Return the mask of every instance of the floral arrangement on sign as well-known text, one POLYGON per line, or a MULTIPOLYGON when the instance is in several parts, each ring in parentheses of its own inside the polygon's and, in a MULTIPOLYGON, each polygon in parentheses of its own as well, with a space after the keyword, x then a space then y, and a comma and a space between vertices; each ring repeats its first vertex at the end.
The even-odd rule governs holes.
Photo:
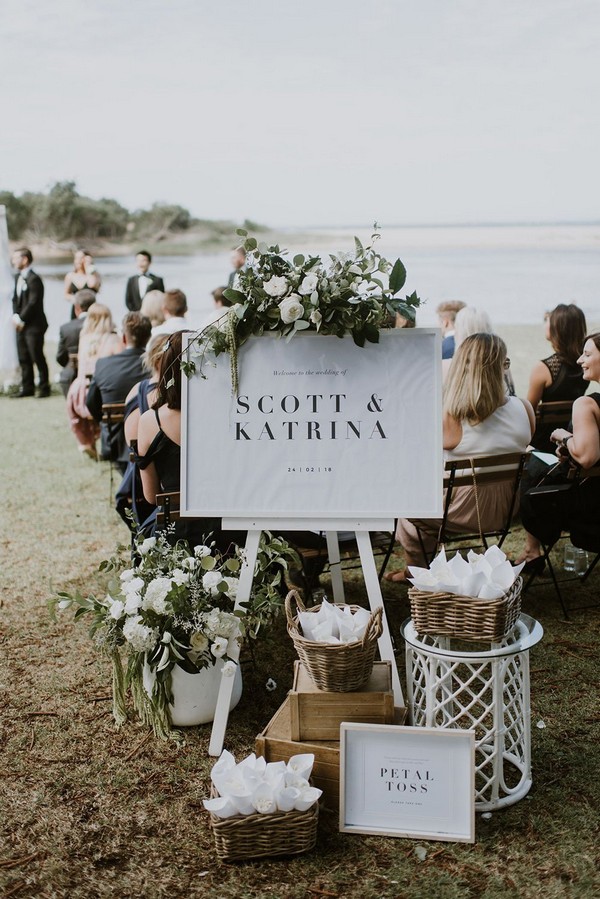
POLYGON ((255 638, 260 628, 271 621, 281 609, 282 601, 278 588, 288 561, 296 555, 286 542, 265 532, 261 538, 254 574, 251 598, 243 608, 234 609, 243 556, 237 547, 233 556, 223 557, 207 545, 198 545, 191 551, 183 540, 172 546, 163 534, 137 542, 137 561, 134 565, 119 552, 130 548, 119 547, 116 555, 99 566, 106 579, 105 590, 100 596, 59 592, 48 602, 52 615, 58 610, 74 609, 75 619, 91 616, 90 634, 97 645, 111 656, 113 671, 113 715, 118 726, 127 719, 125 698, 127 690, 131 690, 134 706, 141 720, 152 725, 156 735, 164 738, 170 735, 171 673, 175 665, 192 674, 225 659, 224 674, 234 676, 236 663, 230 656, 234 644, 240 644, 246 637, 255 638), (124 671, 121 655, 123 649, 128 660, 124 671))
POLYGON ((246 266, 237 274, 233 286, 224 291, 225 297, 233 303, 221 319, 200 333, 192 342, 188 359, 182 361, 182 368, 188 376, 197 371, 202 377, 206 351, 230 354, 232 386, 235 393, 238 386, 237 350, 250 337, 274 332, 289 340, 300 332, 315 332, 342 337, 350 333, 358 347, 367 342, 378 343, 380 328, 389 327, 390 318, 398 314, 413 321, 420 300, 415 291, 403 299, 398 296, 406 281, 406 269, 399 258, 392 264, 374 250, 374 245, 380 236, 376 224, 371 245, 365 246, 355 237, 355 254, 330 255, 328 264, 318 256, 295 255, 291 261, 286 258, 287 251, 275 245, 260 244, 243 229, 237 230, 246 252, 246 266))
POLYGON ((213 798, 203 801, 205 809, 222 819, 237 815, 272 814, 277 812, 306 811, 320 799, 322 791, 310 785, 309 780, 314 762, 314 754, 295 755, 286 762, 282 761, 267 763, 265 759, 252 754, 236 764, 234 756, 225 749, 211 770, 211 780, 217 795, 213 798))

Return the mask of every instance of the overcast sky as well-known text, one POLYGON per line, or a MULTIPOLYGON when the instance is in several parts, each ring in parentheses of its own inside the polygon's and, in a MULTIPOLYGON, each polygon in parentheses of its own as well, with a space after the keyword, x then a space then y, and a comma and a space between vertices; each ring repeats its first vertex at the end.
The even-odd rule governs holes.
POLYGON ((443 222, 597 220, 600 147, 599 83, 600 5, 596 0, 271 0, 57 0, 3 0, 0 21, 0 106, 6 112, 0 149, 0 189, 41 191, 57 180, 75 179, 82 194, 114 197, 132 209, 158 201, 179 202, 199 217, 252 219, 278 226, 430 223, 443 222))

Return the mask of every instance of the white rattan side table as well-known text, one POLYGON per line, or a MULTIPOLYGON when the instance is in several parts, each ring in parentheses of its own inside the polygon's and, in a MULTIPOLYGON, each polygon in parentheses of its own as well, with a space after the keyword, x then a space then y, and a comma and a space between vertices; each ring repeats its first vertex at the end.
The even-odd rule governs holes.
POLYGON ((475 769, 475 808, 477 812, 491 811, 515 803, 526 795, 531 786, 531 730, 529 666, 529 650, 541 640, 543 633, 542 624, 522 613, 511 633, 499 643, 475 644, 451 637, 418 635, 410 618, 405 621, 401 629, 406 645, 407 700, 413 726, 474 729, 476 738, 475 769))

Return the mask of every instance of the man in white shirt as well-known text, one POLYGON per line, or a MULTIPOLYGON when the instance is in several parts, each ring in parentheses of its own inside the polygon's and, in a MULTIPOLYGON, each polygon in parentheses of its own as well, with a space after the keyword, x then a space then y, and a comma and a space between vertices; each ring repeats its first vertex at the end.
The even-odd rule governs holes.
POLYGON ((185 317, 187 310, 187 299, 183 291, 176 289, 165 292, 162 309, 165 319, 164 323, 152 329, 152 337, 163 334, 171 334, 176 332, 190 329, 190 325, 188 321, 185 317))
POLYGON ((131 311, 139 311, 144 297, 149 292, 153 290, 158 290, 164 293, 164 283, 162 278, 153 274, 149 270, 152 259, 151 254, 146 250, 141 250, 136 255, 136 265, 138 269, 138 274, 129 278, 127 283, 125 303, 127 308, 131 311))

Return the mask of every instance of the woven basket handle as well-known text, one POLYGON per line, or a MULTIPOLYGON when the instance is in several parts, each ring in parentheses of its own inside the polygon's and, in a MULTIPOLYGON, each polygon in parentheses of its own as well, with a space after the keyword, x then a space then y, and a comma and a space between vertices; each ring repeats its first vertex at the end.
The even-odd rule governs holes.
POLYGON ((372 614, 365 631, 362 642, 363 647, 365 647, 367 643, 379 637, 382 631, 382 620, 383 608, 379 606, 372 614))
POLYGON ((295 616, 292 602, 295 602, 297 613, 303 612, 307 611, 297 590, 290 590, 285 599, 285 607, 288 629, 291 628, 296 629, 296 625, 294 620, 295 616))

